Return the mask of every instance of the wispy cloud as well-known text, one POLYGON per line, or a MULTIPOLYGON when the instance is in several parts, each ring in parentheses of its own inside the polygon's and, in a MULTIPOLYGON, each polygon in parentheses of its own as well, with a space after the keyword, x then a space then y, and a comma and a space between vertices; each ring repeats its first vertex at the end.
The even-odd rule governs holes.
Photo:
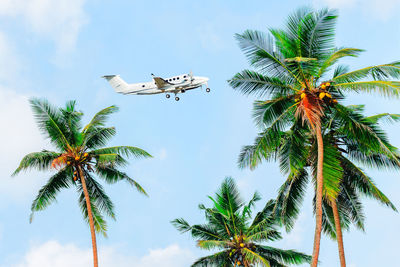
POLYGON ((0 72, 0 82, 12 83, 16 80, 19 73, 21 69, 21 59, 17 55, 10 40, 8 39, 4 33, 0 32, 0 67, 1 71, 0 72))
POLYGON ((88 19, 83 9, 86 0, 59 0, 55 1, 47 0, 4 0, 0 2, 0 16, 8 17, 17 21, 24 21, 26 26, 29 31, 41 37, 54 41, 57 47, 57 53, 62 53, 67 52, 74 48, 76 43, 79 32, 88 19))

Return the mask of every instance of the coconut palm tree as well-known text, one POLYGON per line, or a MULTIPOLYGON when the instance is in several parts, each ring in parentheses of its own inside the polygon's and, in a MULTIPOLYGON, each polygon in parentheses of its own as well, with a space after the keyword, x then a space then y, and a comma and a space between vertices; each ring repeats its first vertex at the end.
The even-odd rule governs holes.
MULTIPOLYGON (((309 130, 316 137, 318 150, 317 164, 316 199, 316 224, 314 242, 312 267, 317 266, 319 253, 322 227, 322 200, 325 178, 323 174, 324 145, 321 130, 321 120, 324 116, 327 109, 335 109, 345 92, 362 92, 369 93, 374 92, 387 96, 399 97, 400 91, 400 82, 390 80, 400 78, 400 62, 371 66, 350 72, 347 66, 337 64, 340 59, 347 57, 357 57, 363 50, 354 48, 335 48, 334 37, 335 25, 337 17, 336 11, 325 9, 318 11, 314 11, 308 8, 301 8, 287 18, 286 29, 270 29, 268 34, 258 31, 247 30, 242 34, 235 35, 239 44, 255 70, 245 70, 237 74, 228 81, 231 86, 244 94, 271 98, 262 105, 265 110, 269 110, 263 118, 260 125, 282 130, 293 124, 297 120, 307 124, 309 130)), ((339 183, 333 184, 327 196, 330 200, 335 200, 340 191, 339 183)))
POLYGON ((12 175, 16 175, 24 170, 33 169, 44 171, 52 170, 56 172, 40 190, 31 207, 32 212, 30 221, 32 221, 34 212, 42 210, 54 202, 59 191, 66 188, 75 187, 80 195, 78 201, 85 220, 89 223, 92 241, 94 266, 98 267, 96 232, 106 234, 107 226, 103 215, 107 215, 114 219, 114 206, 101 185, 94 177, 100 178, 107 183, 112 184, 123 180, 135 187, 140 193, 147 194, 142 187, 125 173, 119 170, 120 166, 125 166, 128 162, 126 158, 132 156, 136 158, 152 157, 149 153, 137 147, 127 146, 104 147, 109 139, 116 134, 115 128, 105 126, 108 116, 119 109, 115 106, 111 106, 98 112, 85 127, 80 126, 83 113, 76 110, 75 100, 67 102, 65 108, 56 108, 45 100, 31 99, 30 103, 37 123, 41 131, 57 150, 53 152, 46 150, 30 153, 23 158, 19 166, 12 175))
POLYGON ((202 204, 198 207, 205 212, 206 224, 191 225, 185 220, 181 218, 173 220, 172 223, 181 233, 190 232, 193 238, 197 239, 197 244, 200 248, 208 250, 216 249, 220 251, 212 255, 200 258, 196 262, 192 264, 192 267, 216 267, 243 266, 247 267, 260 266, 282 267, 291 264, 300 264, 312 261, 311 257, 293 250, 283 250, 261 244, 263 243, 278 240, 282 238, 278 228, 279 221, 274 216, 273 210, 275 205, 273 200, 268 201, 263 210, 257 213, 252 221, 252 214, 255 203, 261 199, 260 195, 256 192, 250 201, 246 204, 242 201, 237 187, 233 179, 228 177, 224 179, 223 183, 214 198, 209 197, 213 203, 212 208, 207 208, 202 204))
MULTIPOLYGON (((363 106, 339 106, 332 113, 328 113, 324 118, 322 124, 325 155, 324 162, 324 176, 328 183, 340 182, 340 192, 335 200, 331 200, 325 196, 329 187, 325 190, 322 208, 323 212, 322 225, 324 232, 334 239, 337 239, 341 266, 345 266, 345 260, 342 233, 342 228, 349 229, 350 222, 364 231, 364 220, 362 204, 359 199, 363 196, 371 197, 395 210, 394 206, 390 201, 376 186, 372 179, 365 174, 353 161, 361 163, 365 166, 383 168, 399 168, 397 149, 390 145, 385 134, 379 127, 378 120, 386 119, 399 121, 400 116, 396 114, 389 114, 385 113, 370 117, 362 116, 363 106)), ((286 132, 268 133, 269 129, 260 134, 253 145, 244 147, 239 158, 239 166, 254 168, 260 164, 262 160, 279 159, 281 167, 288 175, 286 182, 280 188, 275 210, 289 231, 298 215, 310 174, 315 182, 316 177, 317 150, 315 138, 301 125, 296 125, 286 132), (268 138, 271 135, 280 135, 280 141, 271 145, 268 138)))

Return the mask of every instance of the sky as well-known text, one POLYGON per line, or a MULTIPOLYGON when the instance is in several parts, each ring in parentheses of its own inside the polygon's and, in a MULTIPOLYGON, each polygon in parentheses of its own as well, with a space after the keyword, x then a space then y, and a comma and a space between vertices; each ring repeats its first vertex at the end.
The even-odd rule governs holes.
MULTIPOLYGON (((109 145, 132 145, 144 149, 153 155, 152 159, 133 160, 125 170, 146 189, 150 197, 145 197, 123 183, 103 186, 116 206, 117 220, 108 220, 108 238, 98 237, 100 267, 123 266, 187 267, 198 257, 208 254, 198 249, 189 235, 181 235, 169 222, 181 216, 193 224, 205 222, 197 207, 199 203, 210 205, 207 195, 213 195, 226 175, 234 177, 245 199, 249 199, 256 189, 263 197, 257 209, 274 197, 284 178, 276 163, 265 163, 254 171, 238 169, 236 161, 241 147, 252 143, 257 131, 251 117, 253 97, 245 97, 229 87, 226 81, 237 72, 249 67, 234 38, 234 34, 249 29, 266 31, 270 27, 281 27, 289 13, 302 6, 339 8, 336 45, 366 49, 361 56, 348 62, 354 68, 400 60, 400 22, 398 16, 400 2, 396 0, 362 0, 262 1, 178 1, 30 0, 1 0, 0 6, 0 136, 2 151, 0 155, 0 267, 39 267, 90 266, 92 262, 90 231, 80 214, 74 189, 59 192, 57 202, 35 215, 33 222, 29 224, 30 204, 51 173, 33 171, 10 177, 25 153, 53 148, 40 133, 34 121, 28 102, 29 97, 47 98, 54 105, 61 106, 68 100, 76 99, 80 110, 85 113, 84 121, 88 122, 98 110, 114 104, 121 110, 110 118, 109 125, 116 126, 117 134, 109 145), (146 96, 117 95, 101 76, 108 74, 120 74, 128 83, 151 81, 150 73, 165 77, 189 72, 210 78, 211 93, 194 90, 181 95, 179 103, 162 95, 146 96)), ((365 198, 366 233, 353 229, 343 234, 348 267, 396 266, 393 257, 398 253, 400 234, 400 218, 398 214, 365 198)), ((301 214, 292 232, 284 235, 284 240, 269 244, 286 249, 294 249, 311 254, 314 228, 311 204, 312 192, 308 192, 301 214)), ((399 209, 400 205, 400 182, 397 172, 368 170, 380 188, 399 209)), ((357 104, 366 104, 366 114, 381 112, 399 113, 398 100, 364 95, 353 95, 346 101, 357 104)), ((321 246, 321 267, 339 267, 336 243, 324 236, 321 246)), ((399 125, 383 125, 393 144, 400 147, 399 125)))

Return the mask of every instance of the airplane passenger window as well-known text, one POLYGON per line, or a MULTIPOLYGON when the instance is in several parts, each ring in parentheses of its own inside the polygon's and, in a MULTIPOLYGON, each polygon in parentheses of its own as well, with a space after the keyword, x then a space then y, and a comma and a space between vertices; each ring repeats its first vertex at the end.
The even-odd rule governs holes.
POLYGON ((177 80, 179 80, 179 77, 177 77, 177 80))
POLYGON ((186 75, 184 75, 183 78, 186 78, 186 75))
POLYGON ((145 87, 145 85, 142 85, 142 87, 145 87))
POLYGON ((175 78, 172 79, 175 80, 175 78))

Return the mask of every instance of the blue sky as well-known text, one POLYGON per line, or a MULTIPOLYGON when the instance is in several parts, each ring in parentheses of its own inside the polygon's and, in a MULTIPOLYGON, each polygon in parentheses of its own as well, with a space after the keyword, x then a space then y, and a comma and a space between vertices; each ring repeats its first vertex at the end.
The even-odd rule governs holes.
MULTIPOLYGON (((241 96, 227 85, 226 80, 248 66, 232 35, 248 29, 265 30, 269 27, 281 27, 288 14, 301 5, 339 8, 340 14, 337 30, 337 45, 367 49, 359 58, 348 62, 354 68, 400 60, 400 20, 395 16, 400 10, 397 0, 380 0, 246 1, 180 1, 22 0, 0 2, 0 135, 4 153, 0 155, 0 267, 88 266, 91 262, 91 246, 89 229, 82 219, 77 203, 77 195, 73 189, 60 193, 57 202, 44 211, 37 213, 32 224, 28 221, 31 202, 50 173, 30 172, 11 178, 10 174, 17 166, 23 154, 51 147, 38 131, 27 103, 29 97, 45 97, 58 106, 68 100, 77 99, 79 107, 85 114, 86 122, 99 109, 116 103, 121 111, 111 117, 110 124, 116 126, 117 136, 109 143, 139 146, 154 155, 153 159, 132 161, 126 171, 146 188, 151 198, 145 198, 123 183, 104 187, 116 205, 117 221, 109 221, 108 238, 98 237, 100 252, 100 266, 187 267, 197 257, 204 255, 189 236, 180 235, 168 222, 176 217, 184 217, 191 223, 203 222, 202 213, 196 208, 199 203, 210 204, 206 197, 215 192, 225 176, 235 177, 245 198, 249 198, 256 189, 264 196, 258 207, 274 196, 284 178, 276 163, 266 163, 254 171, 240 170, 235 165, 241 146, 251 143, 257 131, 251 120, 251 105, 254 98, 241 96), (191 71, 196 75, 210 77, 211 94, 198 90, 181 95, 181 101, 166 100, 164 95, 146 96, 125 96, 116 94, 100 76, 107 74, 119 74, 128 82, 151 81, 150 72, 164 77, 191 71)), ((398 247, 400 215, 366 199, 366 234, 356 230, 343 234, 349 267, 393 266, 398 247)), ((294 230, 274 245, 284 248, 293 248, 311 254, 314 226, 310 193, 304 203, 304 209, 294 230)), ((382 112, 400 113, 397 101, 374 96, 354 95, 348 101, 367 104, 367 114, 382 112)), ((398 173, 368 170, 382 190, 400 207, 398 173)), ((320 259, 324 267, 339 266, 335 243, 324 237, 320 259)), ((393 144, 400 146, 400 138, 397 125, 385 125, 393 144)))

